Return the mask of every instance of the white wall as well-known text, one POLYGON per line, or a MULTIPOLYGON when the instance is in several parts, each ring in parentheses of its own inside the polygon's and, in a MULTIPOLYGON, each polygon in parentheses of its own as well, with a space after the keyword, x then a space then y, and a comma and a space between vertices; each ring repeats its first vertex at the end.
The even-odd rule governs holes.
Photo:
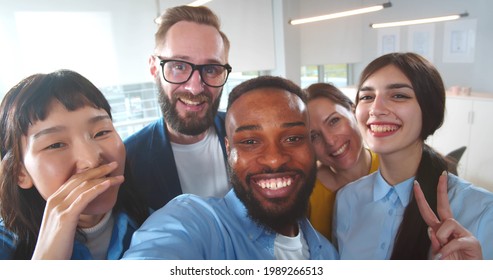
POLYGON ((136 83, 150 81, 147 64, 147 59, 153 48, 155 5, 154 0, 120 0, 116 1, 106 0, 87 0, 83 1, 69 0, 24 0, 18 1, 0 0, 0 88, 1 96, 16 83, 26 76, 39 72, 47 72, 65 68, 77 71, 99 86, 136 83))
MULTIPOLYGON (((63 68, 67 68, 77 71, 88 78, 98 86, 108 86, 146 82, 151 81, 147 64, 148 58, 154 49, 155 18, 168 7, 191 3, 189 0, 51 0, 21 0, 17 1, 0 0, 0 86, 0 97, 16 83, 26 76, 39 72, 48 72, 63 68)), ((234 71, 252 71, 276 69, 276 56, 273 17, 273 6, 271 0, 216 0, 207 4, 221 19, 223 30, 231 41, 230 62, 234 71)), ((298 64, 288 69, 296 69, 299 78, 298 64)), ((296 42, 300 41, 295 37, 296 42)))
MULTIPOLYGON (((364 16, 362 24, 364 29, 363 36, 363 54, 361 62, 355 66, 355 74, 357 78, 364 66, 377 56, 377 44, 378 30, 372 29, 368 27, 370 23, 391 21, 453 14, 466 12, 470 15, 463 20, 477 20, 476 39, 476 45, 474 63, 443 63, 444 29, 445 23, 435 23, 434 54, 433 62, 441 73, 447 88, 454 85, 470 86, 475 92, 485 92, 493 94, 493 84, 492 80, 493 74, 493 57, 492 53, 493 47, 493 18, 490 14, 493 10, 493 1, 485 0, 435 0, 431 1, 425 0, 394 0, 391 7, 382 11, 364 16)), ((409 27, 400 27, 401 51, 407 51, 407 38, 409 27)), ((375 3, 375 1, 362 1, 366 3, 375 3)))
MULTIPOLYGON (((420 16, 432 16, 467 11, 470 15, 465 19, 477 21, 475 54, 474 63, 444 63, 442 57, 443 51, 444 23, 434 23, 435 37, 434 63, 441 72, 447 87, 454 85, 470 86, 476 92, 493 93, 493 54, 493 17, 489 16, 493 8, 493 1, 485 0, 413 0, 393 0, 391 8, 365 15, 297 26, 287 25, 289 19, 320 14, 382 3, 382 0, 352 0, 338 1, 316 0, 214 0, 207 5, 219 15, 226 33, 232 42, 230 61, 235 71, 268 70, 298 82, 300 65, 351 62, 355 63, 353 75, 357 78, 366 64, 377 56, 377 40, 379 31, 369 28, 369 23, 414 18, 420 16)), ((60 68, 71 68, 80 72, 99 86, 145 82, 151 81, 147 66, 147 59, 154 45, 153 35, 156 28, 153 19, 159 14, 158 4, 162 10, 170 6, 189 3, 188 0, 90 0, 83 1, 71 0, 22 0, 18 1, 0 0, 0 90, 2 94, 22 78, 37 71, 50 71, 60 68), (22 24, 29 12, 39 15, 40 12, 70 13, 78 20, 53 23, 41 21, 33 23, 31 27, 22 24), (92 21, 81 26, 81 21, 93 17, 92 21), (63 38, 63 43, 52 44, 58 38, 63 38), (88 32, 81 32, 85 27, 88 32)), ((408 27, 400 27, 401 50, 406 51, 408 27)))
MULTIPOLYGON (((446 23, 434 23, 434 40, 433 62, 441 73, 447 88, 454 85, 469 86, 473 91, 493 94, 493 56, 491 52, 493 48, 493 18, 490 13, 493 9, 493 1, 485 0, 430 0, 391 0, 392 7, 370 14, 306 24, 301 26, 291 26, 291 28, 300 30, 301 52, 301 64, 305 65, 314 64, 339 63, 349 62, 355 64, 353 75, 357 81, 363 68, 372 60, 378 56, 378 30, 369 27, 370 23, 393 21, 468 12, 469 16, 460 20, 476 20, 477 24, 476 33, 474 63, 447 63, 443 61, 444 27, 446 23)), ((342 11, 353 8, 370 6, 386 2, 381 0, 352 0, 338 1, 316 0, 297 0, 299 4, 298 14, 286 15, 285 21, 299 17, 307 17, 342 11)), ((400 51, 409 51, 407 38, 410 27, 399 27, 400 37, 400 51)))

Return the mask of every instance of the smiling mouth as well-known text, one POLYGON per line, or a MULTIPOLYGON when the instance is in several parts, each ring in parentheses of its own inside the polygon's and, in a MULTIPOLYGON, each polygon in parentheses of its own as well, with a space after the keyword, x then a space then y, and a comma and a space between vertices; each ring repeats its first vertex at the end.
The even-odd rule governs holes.
POLYGON ((206 102, 207 101, 201 100, 196 101, 187 99, 179 98, 180 101, 185 104, 191 106, 198 106, 206 102))
POLYGON ((399 129, 399 126, 397 125, 379 125, 371 124, 373 125, 369 125, 370 130, 373 132, 381 133, 384 132, 390 132, 395 131, 399 129))
POLYGON ((265 179, 255 180, 254 183, 258 185, 263 189, 275 190, 284 188, 290 186, 294 181, 294 179, 290 177, 282 177, 280 178, 275 178, 265 179))
POLYGON ((340 147, 337 151, 331 154, 331 156, 336 157, 340 155, 344 152, 345 152, 347 148, 349 145, 349 143, 345 143, 344 145, 340 147))

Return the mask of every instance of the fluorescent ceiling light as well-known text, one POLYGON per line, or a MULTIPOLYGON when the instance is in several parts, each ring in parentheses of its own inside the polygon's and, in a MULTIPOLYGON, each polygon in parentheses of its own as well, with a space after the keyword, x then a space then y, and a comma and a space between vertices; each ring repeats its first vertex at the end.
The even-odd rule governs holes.
POLYGON ((288 22, 292 25, 302 24, 307 23, 337 18, 349 16, 361 14, 373 12, 381 10, 385 8, 391 7, 391 4, 392 3, 388 2, 383 4, 352 10, 324 15, 312 17, 300 19, 291 20, 288 22))
POLYGON ((211 0, 197 0, 187 5, 188 6, 192 6, 197 7, 195 6, 200 6, 208 2, 213 1, 211 0))
POLYGON ((401 26, 419 24, 438 22, 445 21, 454 20, 459 19, 459 18, 468 16, 468 12, 460 14, 445 16, 437 17, 411 20, 392 22, 382 23, 370 24, 370 27, 375 28, 381 28, 390 27, 401 26))

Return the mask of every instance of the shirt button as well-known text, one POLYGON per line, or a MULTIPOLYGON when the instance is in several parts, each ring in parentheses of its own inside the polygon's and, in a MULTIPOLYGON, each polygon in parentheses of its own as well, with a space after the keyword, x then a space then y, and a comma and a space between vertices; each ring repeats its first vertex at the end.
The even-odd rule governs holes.
POLYGON ((385 249, 385 245, 387 245, 385 243, 381 243, 380 247, 382 250, 385 249))
POLYGON ((389 216, 391 216, 394 212, 393 208, 392 210, 391 208, 388 212, 389 216))

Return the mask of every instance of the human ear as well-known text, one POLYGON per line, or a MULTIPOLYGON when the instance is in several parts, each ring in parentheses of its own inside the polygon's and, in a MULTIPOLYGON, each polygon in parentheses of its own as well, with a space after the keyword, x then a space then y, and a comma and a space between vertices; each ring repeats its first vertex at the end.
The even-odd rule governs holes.
POLYGON ((149 58, 148 63, 149 63, 149 67, 151 75, 155 78, 158 72, 158 69, 156 65, 156 60, 155 56, 151 55, 149 58))
POLYGON ((225 137, 225 144, 227 156, 229 157, 230 153, 230 149, 229 142, 227 137, 225 137))
POLYGON ((33 187, 34 185, 32 179, 30 175, 27 171, 24 165, 22 165, 18 177, 18 186, 24 189, 29 189, 33 187))

